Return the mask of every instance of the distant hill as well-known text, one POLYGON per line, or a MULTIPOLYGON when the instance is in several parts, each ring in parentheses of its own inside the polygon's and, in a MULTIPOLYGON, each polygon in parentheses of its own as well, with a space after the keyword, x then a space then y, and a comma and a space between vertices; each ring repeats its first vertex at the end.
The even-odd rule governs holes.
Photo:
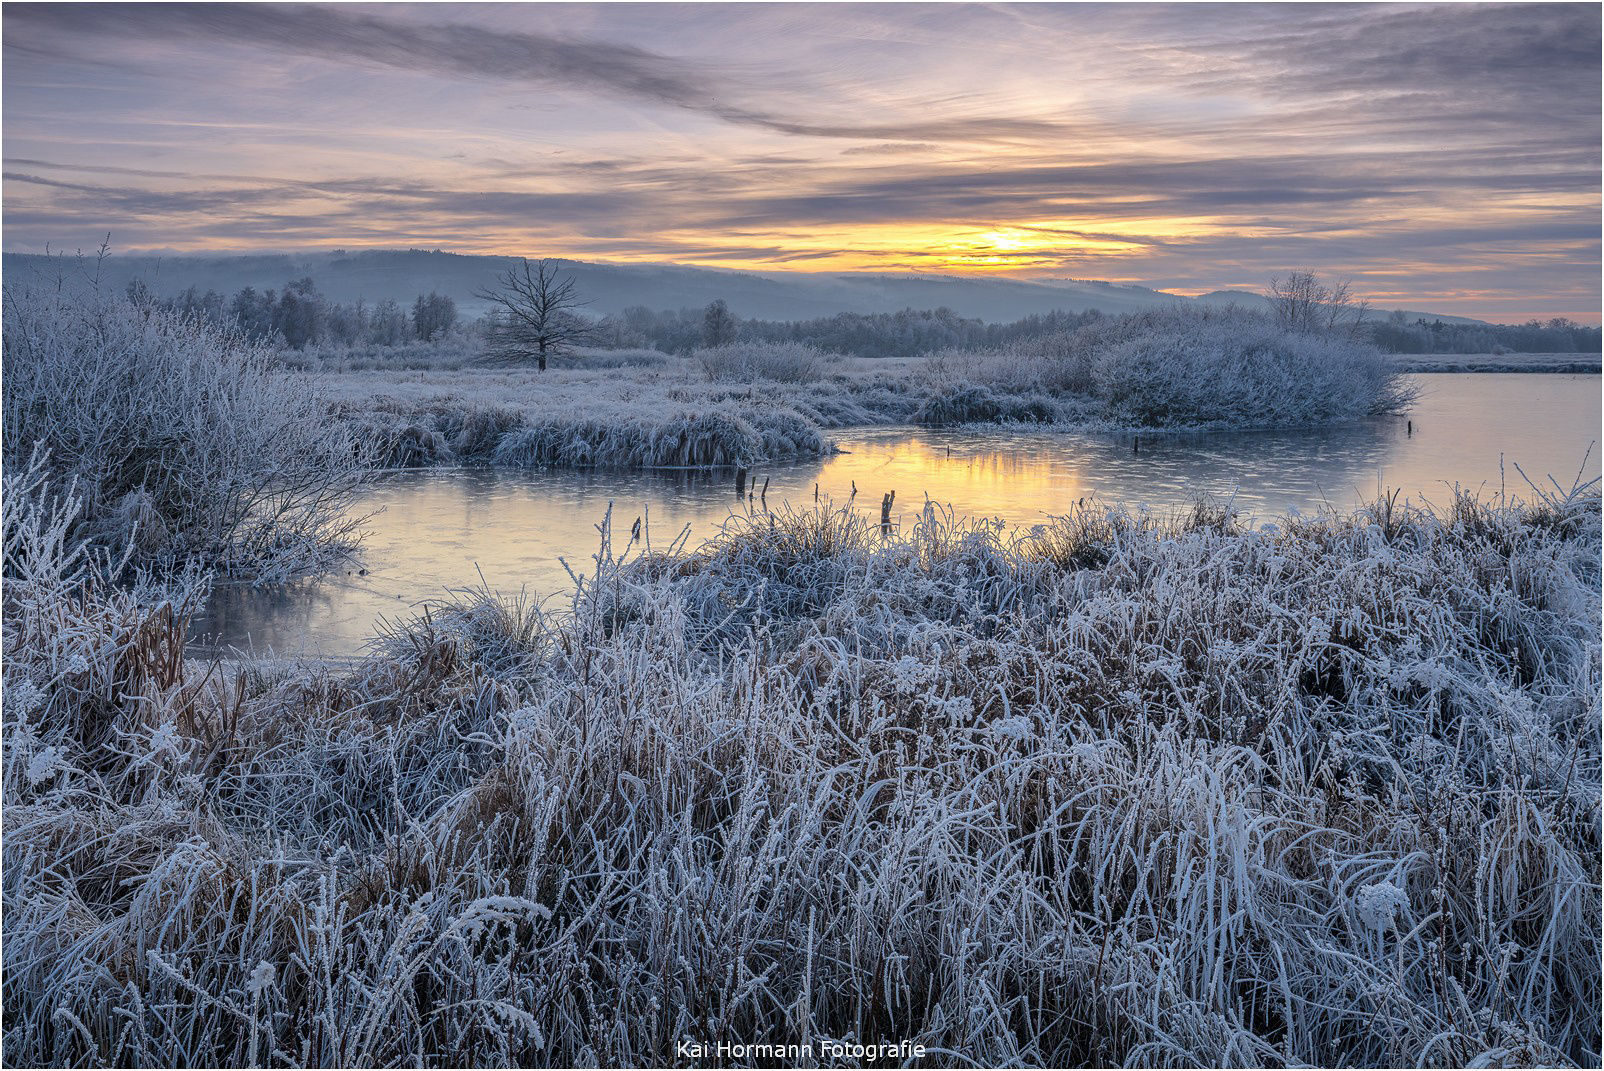
MULTIPOLYGON (((670 265, 633 265, 562 261, 594 314, 616 313, 634 304, 660 309, 698 308, 720 298, 740 317, 781 320, 826 316, 843 311, 866 313, 947 307, 962 316, 996 322, 1057 310, 1118 313, 1193 301, 1263 305, 1263 296, 1242 291, 1218 291, 1195 299, 1142 287, 1081 280, 1038 280, 923 274, 741 272, 670 265)), ((248 255, 110 256, 101 266, 101 284, 120 291, 138 277, 159 296, 174 296, 191 287, 231 296, 242 288, 281 289, 287 281, 310 276, 326 298, 340 302, 393 300, 409 304, 419 293, 438 292, 452 297, 466 315, 476 315, 486 307, 472 292, 493 285, 496 275, 516 263, 516 258, 411 250, 248 255)), ((19 282, 33 276, 51 280, 70 261, 33 254, 5 253, 0 261, 6 281, 19 282)), ((1405 315, 1458 323, 1478 323, 1464 318, 1412 312, 1405 315)))

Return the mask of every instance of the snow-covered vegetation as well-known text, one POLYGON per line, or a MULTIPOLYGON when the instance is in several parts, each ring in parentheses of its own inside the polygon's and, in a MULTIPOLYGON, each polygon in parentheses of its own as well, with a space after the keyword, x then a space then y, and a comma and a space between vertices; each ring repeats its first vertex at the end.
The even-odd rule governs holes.
POLYGON ((433 370, 391 371, 381 378, 353 371, 329 374, 342 416, 386 463, 394 466, 463 463, 653 466, 737 465, 815 455, 829 450, 828 429, 863 424, 1023 423, 1158 428, 1310 426, 1345 422, 1408 408, 1413 396, 1391 360, 1360 341, 1285 331, 1257 313, 1202 307, 1110 318, 987 351, 944 351, 927 358, 870 361, 821 352, 800 343, 736 343, 694 351, 688 358, 605 361, 605 352, 576 354, 551 373, 476 369, 451 359, 433 370))
POLYGON ((1389 358, 1370 345, 1337 333, 1319 334, 1285 329, 1259 314, 1230 307, 1219 309, 1162 310, 1097 321, 1076 335, 1080 351, 1090 354, 1092 390, 1109 421, 1140 426, 1314 426, 1347 421, 1366 415, 1404 411, 1414 398, 1389 358))
POLYGON ((4 1050, 13 1065, 663 1065, 681 1041, 918 1041, 941 1063, 995 1065, 1597 1065, 1600 1052, 1600 512, 1596 486, 1525 505, 1457 499, 1439 516, 1382 501, 1364 512, 1244 529, 1213 507, 1171 521, 1094 507, 1016 534, 930 510, 904 533, 831 509, 753 517, 695 552, 609 538, 568 602, 541 607, 474 593, 394 631, 360 667, 331 671, 185 662, 183 592, 108 589, 65 535, 74 505, 13 484, 5 488, 4 1050))
POLYGON ((170 568, 191 560, 231 573, 270 579, 319 570, 352 548, 355 522, 348 511, 372 460, 332 414, 316 380, 274 370, 271 350, 189 316, 102 295, 86 286, 54 290, 6 288, 4 299, 3 458, 8 469, 24 465, 37 454, 47 468, 52 486, 82 499, 76 531, 115 551, 130 550, 135 564, 170 568))
POLYGON ((688 362, 679 359, 669 372, 649 368, 554 368, 546 372, 473 369, 451 372, 376 375, 364 372, 325 376, 337 417, 385 465, 393 467, 474 464, 582 467, 713 467, 749 464, 759 458, 774 460, 820 456, 830 449, 818 411, 767 388, 713 384, 688 362))
POLYGON ((645 350, 559 352, 549 372, 481 367, 459 336, 387 351, 269 350, 193 312, 99 295, 35 289, 6 295, 5 457, 20 463, 38 443, 56 460, 55 477, 82 481, 83 521, 108 545, 134 542, 142 561, 172 563, 198 558, 227 571, 273 577, 318 568, 349 545, 348 505, 364 468, 451 464, 665 467, 738 466, 826 454, 829 428, 863 424, 1007 422, 1172 428, 1311 425, 1347 421, 1408 406, 1410 395, 1386 357, 1360 342, 1286 332, 1256 313, 1201 307, 1105 318, 986 351, 947 351, 928 358, 880 361, 843 357, 794 342, 732 343, 673 358, 645 350))
POLYGON ((822 379, 828 363, 838 363, 843 359, 841 354, 825 354, 806 343, 732 343, 698 349, 693 355, 711 380, 725 382, 752 382, 762 380, 780 383, 811 383, 822 379))

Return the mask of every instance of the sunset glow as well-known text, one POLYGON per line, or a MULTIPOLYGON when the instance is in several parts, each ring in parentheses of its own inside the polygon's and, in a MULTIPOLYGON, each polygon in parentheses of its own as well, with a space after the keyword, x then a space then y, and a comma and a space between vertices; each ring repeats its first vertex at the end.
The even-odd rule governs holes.
POLYGON ((772 271, 962 272, 1127 281, 1185 293, 1263 285, 1269 276, 1304 266, 1347 277, 1374 299, 1506 320, 1555 315, 1598 320, 1599 11, 1594 5, 1184 5, 304 5, 16 5, 5 7, 6 250, 94 247, 108 231, 119 249, 185 251, 417 247, 772 271))

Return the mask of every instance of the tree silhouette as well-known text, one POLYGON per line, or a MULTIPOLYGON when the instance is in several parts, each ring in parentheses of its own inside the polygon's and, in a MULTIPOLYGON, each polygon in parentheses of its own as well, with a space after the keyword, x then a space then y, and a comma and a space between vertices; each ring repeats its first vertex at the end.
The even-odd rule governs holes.
POLYGON ((705 310, 702 336, 703 344, 709 347, 723 345, 734 342, 737 334, 737 321, 722 298, 709 303, 705 310))
POLYGON ((546 371, 549 357, 561 354, 590 336, 594 326, 573 312, 589 303, 578 299, 573 278, 563 278, 556 261, 544 259, 531 263, 528 259, 521 259, 519 264, 498 276, 496 289, 475 290, 474 295, 499 307, 490 333, 488 353, 493 359, 509 362, 523 362, 535 356, 540 371, 546 371))
POLYGON ((1277 322, 1287 329, 1306 334, 1343 334, 1356 339, 1363 335, 1370 302, 1353 298, 1348 281, 1339 281, 1331 285, 1324 284, 1312 271, 1295 271, 1285 279, 1272 278, 1265 292, 1277 322))

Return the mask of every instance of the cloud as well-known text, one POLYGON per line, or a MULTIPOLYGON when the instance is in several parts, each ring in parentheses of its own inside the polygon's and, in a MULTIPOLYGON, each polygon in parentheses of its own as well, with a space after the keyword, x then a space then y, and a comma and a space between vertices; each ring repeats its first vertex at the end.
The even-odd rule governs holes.
POLYGON ((929 152, 937 149, 938 145, 918 142, 885 142, 885 143, 857 146, 841 150, 841 156, 863 155, 898 155, 909 153, 929 152))
POLYGON ((1294 123, 1329 124, 1372 132, 1383 126, 1422 138, 1509 136, 1562 143, 1596 142, 1600 112, 1599 69, 1601 10, 1597 4, 1482 4, 1334 5, 1276 10, 1244 5, 1213 11, 1216 34, 1189 45, 1188 52, 1202 67, 1178 81, 1192 92, 1244 94, 1292 106, 1289 117, 1294 123))
POLYGON ((824 267, 928 267, 990 229, 1024 233, 1028 249, 998 249, 994 263, 1034 273, 1096 274, 1204 289, 1309 265, 1357 275, 1411 273, 1425 287, 1524 293, 1538 312, 1551 295, 1597 291, 1599 12, 1593 5, 857 5, 527 6, 11 5, 5 7, 8 247, 80 241, 110 224, 123 244, 174 246, 428 244, 482 251, 538 246, 571 255, 824 267))
POLYGON ((84 38, 215 41, 306 57, 364 62, 403 71, 600 93, 638 103, 689 111, 733 123, 802 137, 982 142, 1064 133, 1062 124, 1033 118, 986 116, 864 124, 808 120, 735 102, 763 94, 775 80, 773 72, 762 82, 706 65, 679 60, 637 47, 593 39, 528 32, 504 32, 458 22, 412 23, 365 14, 340 6, 253 4, 21 4, 7 8, 7 38, 23 38, 18 48, 75 52, 84 38))

